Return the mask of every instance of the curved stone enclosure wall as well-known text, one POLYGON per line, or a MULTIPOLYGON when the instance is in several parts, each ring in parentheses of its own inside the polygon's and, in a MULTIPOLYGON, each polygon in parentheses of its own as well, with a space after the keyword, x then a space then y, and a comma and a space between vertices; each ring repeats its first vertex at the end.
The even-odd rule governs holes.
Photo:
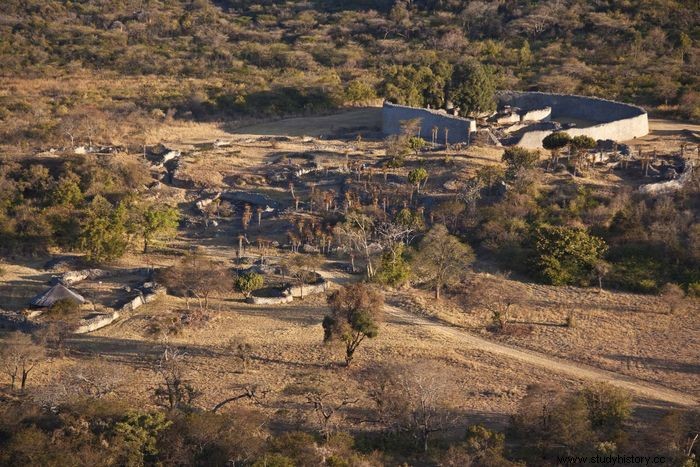
POLYGON ((470 132, 476 132, 476 121, 458 116, 450 115, 443 111, 398 105, 385 101, 382 109, 383 131, 385 135, 399 134, 401 130, 401 122, 414 119, 421 119, 420 136, 427 141, 432 141, 432 127, 438 127, 437 142, 444 143, 445 137, 445 129, 448 129, 448 143, 453 144, 468 141, 470 132))
MULTIPOLYGON (((566 129, 565 132, 572 136, 584 135, 600 140, 627 141, 648 134, 649 130, 647 113, 642 107, 593 97, 535 92, 502 91, 498 95, 499 107, 508 105, 524 109, 540 109, 551 106, 551 119, 555 120, 563 118, 568 118, 596 122, 592 126, 566 129)), ((553 131, 550 130, 540 130, 529 132, 524 132, 515 145, 531 148, 541 148, 543 139, 553 131)))

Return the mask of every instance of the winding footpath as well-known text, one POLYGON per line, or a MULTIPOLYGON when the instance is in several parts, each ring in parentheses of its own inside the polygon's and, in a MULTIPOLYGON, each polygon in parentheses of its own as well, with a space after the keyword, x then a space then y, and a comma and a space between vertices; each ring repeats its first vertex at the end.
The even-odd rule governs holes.
POLYGON ((394 306, 386 305, 385 310, 388 316, 405 323, 423 327, 473 348, 512 359, 521 361, 530 365, 542 367, 550 371, 575 378, 607 383, 630 391, 640 396, 676 405, 690 407, 698 405, 698 399, 691 395, 632 377, 586 365, 576 363, 529 350, 521 349, 479 337, 455 326, 411 313, 394 306))

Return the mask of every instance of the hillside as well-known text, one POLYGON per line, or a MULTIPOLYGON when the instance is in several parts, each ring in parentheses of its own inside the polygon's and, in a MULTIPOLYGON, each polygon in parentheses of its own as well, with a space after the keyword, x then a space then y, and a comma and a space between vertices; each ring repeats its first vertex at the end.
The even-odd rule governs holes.
POLYGON ((700 119, 700 8, 697 3, 669 0, 609 1, 558 0, 554 2, 507 1, 287 2, 121 0, 109 1, 7 0, 0 5, 0 72, 6 81, 0 101, 4 143, 65 143, 65 127, 79 126, 73 120, 117 121, 119 128, 103 124, 82 132, 110 140, 139 132, 137 122, 150 126, 165 118, 194 119, 262 117, 323 111, 343 105, 369 102, 377 96, 415 102, 413 86, 439 86, 444 68, 471 57, 490 67, 499 87, 586 94, 632 101, 666 115, 700 119))

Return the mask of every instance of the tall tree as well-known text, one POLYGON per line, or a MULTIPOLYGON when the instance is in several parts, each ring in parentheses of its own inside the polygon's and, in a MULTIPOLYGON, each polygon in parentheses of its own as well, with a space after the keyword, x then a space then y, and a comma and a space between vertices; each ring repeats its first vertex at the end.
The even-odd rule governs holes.
POLYGON ((490 113, 496 110, 495 89, 495 81, 491 72, 476 61, 468 61, 456 66, 453 73, 449 93, 450 98, 454 104, 460 108, 460 112, 464 115, 477 116, 486 113, 490 113))
POLYGON ((180 217, 178 210, 172 207, 166 206, 149 205, 139 210, 138 215, 135 221, 135 228, 142 237, 144 244, 143 253, 147 253, 150 245, 156 240, 166 240, 174 237, 176 233, 180 217))
POLYGON ((127 217, 126 208, 122 202, 115 207, 102 196, 97 195, 92 201, 86 212, 86 216, 81 225, 80 246, 90 261, 100 262, 113 260, 122 256, 125 252, 128 245, 127 230, 125 225, 127 217))
POLYGON ((379 325, 383 315, 384 298, 382 294, 365 284, 360 283, 346 286, 336 290, 327 299, 331 312, 324 319, 322 324, 324 331, 324 342, 339 340, 345 344, 345 364, 349 366, 359 345, 367 338, 375 338, 379 332, 379 325))
POLYGON ((414 268, 420 278, 431 283, 435 292, 435 298, 439 300, 442 287, 455 280, 457 275, 471 265, 475 258, 473 251, 470 246, 463 243, 449 233, 445 225, 437 224, 426 235, 421 242, 419 250, 414 259, 414 268))

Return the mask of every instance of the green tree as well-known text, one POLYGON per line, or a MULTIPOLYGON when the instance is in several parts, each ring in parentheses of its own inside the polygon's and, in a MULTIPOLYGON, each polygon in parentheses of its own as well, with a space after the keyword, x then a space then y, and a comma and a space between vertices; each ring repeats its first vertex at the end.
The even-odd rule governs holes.
POLYGON ((410 265, 404 256, 404 247, 403 243, 399 243, 392 249, 388 250, 383 253, 380 264, 377 270, 374 278, 376 282, 396 287, 403 285, 409 280, 411 273, 411 269, 410 265))
POLYGON ((496 108, 495 91, 495 81, 493 76, 490 71, 476 61, 469 61, 455 67, 452 77, 449 95, 453 103, 460 108, 461 113, 465 115, 476 116, 481 114, 493 112, 496 108))
POLYGON ((585 229, 557 226, 545 226, 537 228, 535 245, 538 256, 538 263, 541 273, 546 280, 554 285, 575 284, 586 284, 593 272, 595 267, 607 251, 607 246, 602 238, 590 235, 585 229))
POLYGON ((568 133, 562 132, 553 132, 544 138, 542 142, 544 148, 550 151, 551 155, 551 161, 555 166, 558 162, 559 152, 571 142, 571 138, 568 133))
POLYGON ((77 207, 83 200, 83 194, 79 184, 80 180, 78 176, 72 173, 58 180, 52 194, 52 204, 56 205, 77 207))
POLYGON ((474 253, 470 246, 461 242, 455 237, 449 234, 446 227, 438 224, 431 229, 422 240, 417 254, 414 259, 414 268, 421 280, 431 283, 435 291, 435 298, 439 300, 441 290, 443 286, 455 280, 458 274, 468 268, 475 259, 474 253))
POLYGON ((507 168, 505 174, 508 179, 514 179, 520 171, 530 169, 538 162, 540 155, 539 151, 534 151, 518 146, 506 148, 502 156, 502 161, 506 163, 507 168))
POLYGON ((144 461, 155 460, 155 456, 158 456, 157 441, 159 432, 165 430, 172 424, 161 411, 152 413, 131 413, 127 415, 125 419, 117 423, 114 428, 116 433, 122 436, 126 444, 130 446, 134 455, 138 457, 130 459, 136 465, 143 465, 144 461))
POLYGON ((610 385, 602 383, 584 388, 581 393, 586 403, 588 410, 588 417, 591 423, 592 428, 601 432, 609 439, 611 436, 615 436, 623 427, 624 422, 628 420, 632 413, 630 394, 623 390, 610 385))
POLYGON ((585 159, 587 151, 596 147, 597 143, 595 139, 585 135, 580 135, 572 138, 569 142, 570 151, 574 158, 574 177, 580 172, 580 168, 585 159))
POLYGON ((356 79, 348 83, 348 84, 345 90, 345 101, 354 105, 360 105, 365 104, 372 100, 378 98, 375 89, 368 83, 360 79, 356 79))
POLYGON ((428 173, 426 169, 422 167, 420 167, 410 171, 408 175, 408 180, 411 184, 415 185, 417 191, 420 191, 420 184, 428 178, 428 173))
POLYGON ((176 233, 180 218, 180 215, 177 209, 167 206, 150 205, 141 210, 136 221, 136 229, 142 237, 144 242, 144 246, 143 253, 147 253, 150 245, 156 240, 163 240, 173 238, 176 233))
POLYGON ((249 272, 238 276, 235 281, 235 287, 247 297, 249 297, 252 292, 263 287, 264 283, 264 277, 261 275, 253 272, 249 272))
POLYGON ((367 338, 375 338, 379 332, 379 326, 383 313, 384 299, 381 293, 376 291, 366 284, 359 283, 346 286, 338 289, 328 296, 327 300, 331 312, 323 320, 324 342, 339 340, 345 344, 345 365, 349 366, 359 345, 367 338))
POLYGON ((101 195, 96 195, 86 211, 86 215, 82 223, 79 243, 81 250, 85 252, 88 260, 96 262, 110 261, 120 257, 124 254, 128 245, 127 230, 125 225, 127 216, 126 209, 122 202, 115 207, 101 195))

